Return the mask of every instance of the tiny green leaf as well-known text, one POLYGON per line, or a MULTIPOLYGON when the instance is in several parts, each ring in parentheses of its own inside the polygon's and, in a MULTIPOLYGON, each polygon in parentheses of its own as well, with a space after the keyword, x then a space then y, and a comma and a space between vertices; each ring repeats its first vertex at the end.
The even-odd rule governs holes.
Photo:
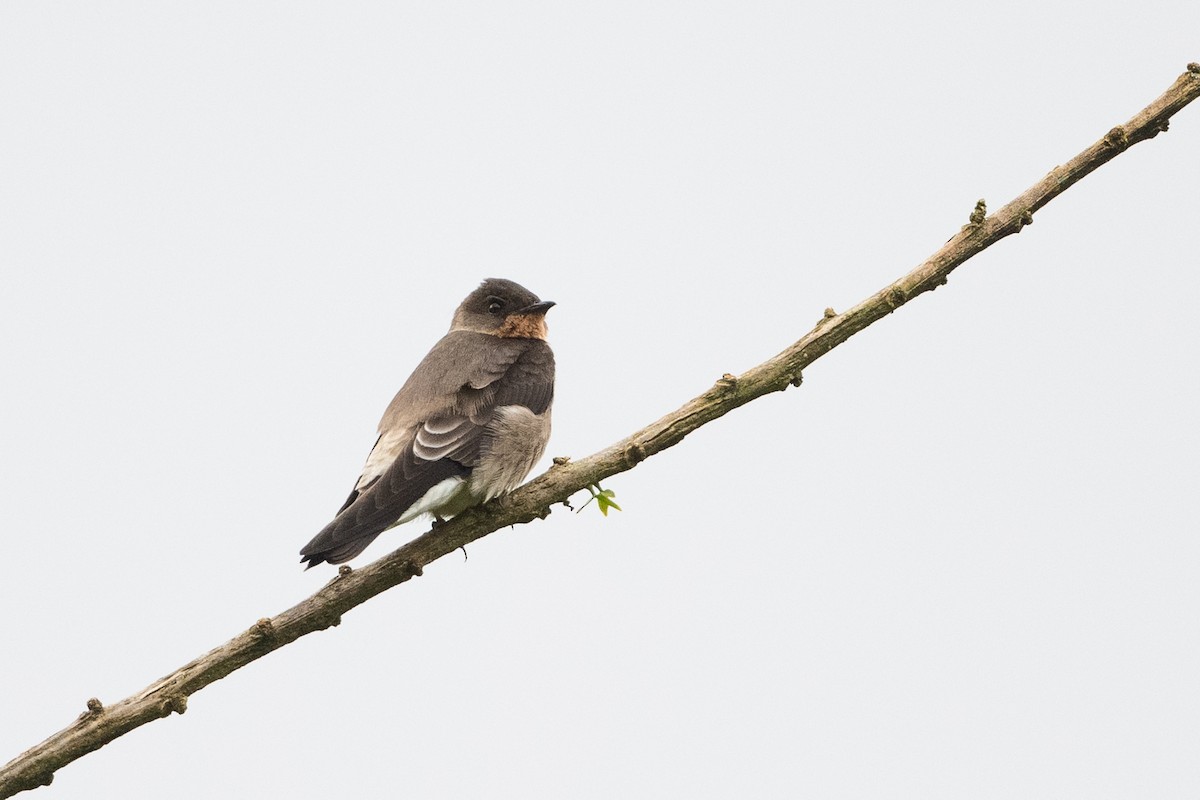
POLYGON ((601 488, 599 484, 591 484, 586 487, 592 496, 575 512, 578 513, 595 499, 597 503, 598 508, 606 518, 610 507, 620 511, 623 509, 613 500, 615 494, 614 490, 601 488))

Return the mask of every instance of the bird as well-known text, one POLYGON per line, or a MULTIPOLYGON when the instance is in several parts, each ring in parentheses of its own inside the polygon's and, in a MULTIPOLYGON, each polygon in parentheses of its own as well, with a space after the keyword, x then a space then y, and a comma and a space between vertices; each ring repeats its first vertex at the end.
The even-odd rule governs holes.
POLYGON ((307 569, 322 563, 341 564, 355 557, 387 529, 430 512, 438 523, 508 492, 521 483, 543 454, 550 434, 555 371, 554 355, 547 341, 546 313, 553 305, 511 280, 488 278, 466 297, 455 310, 449 332, 435 344, 390 402, 378 426, 378 438, 351 493, 332 520, 299 552, 307 569))

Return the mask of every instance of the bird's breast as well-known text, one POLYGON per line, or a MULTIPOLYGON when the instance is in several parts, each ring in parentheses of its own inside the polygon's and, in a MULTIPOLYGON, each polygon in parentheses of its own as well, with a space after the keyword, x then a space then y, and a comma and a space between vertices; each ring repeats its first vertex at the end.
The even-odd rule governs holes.
POLYGON ((511 405, 499 407, 485 430, 485 438, 479 462, 472 472, 469 482, 471 492, 485 502, 514 488, 522 482, 543 454, 550 434, 551 422, 551 410, 548 406, 542 414, 535 414, 526 406, 511 405))

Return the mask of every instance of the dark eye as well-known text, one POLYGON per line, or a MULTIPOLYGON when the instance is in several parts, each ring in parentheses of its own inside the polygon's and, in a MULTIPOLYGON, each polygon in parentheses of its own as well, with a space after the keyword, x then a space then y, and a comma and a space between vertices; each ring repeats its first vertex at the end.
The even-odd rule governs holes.
POLYGON ((493 297, 489 299, 488 312, 492 314, 498 314, 504 309, 504 301, 498 298, 493 297))

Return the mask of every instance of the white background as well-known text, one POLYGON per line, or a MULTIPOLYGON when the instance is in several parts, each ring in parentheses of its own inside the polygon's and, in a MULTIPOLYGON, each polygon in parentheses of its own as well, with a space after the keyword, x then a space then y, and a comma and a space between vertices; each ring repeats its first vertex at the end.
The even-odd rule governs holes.
MULTIPOLYGON (((997 207, 1144 107, 1200 56, 1200 6, 1190 1, 1006 3, 137 3, 8 2, 0 6, 0 486, 3 530, 0 761, 67 725, 93 695, 111 704, 322 586, 332 569, 299 570, 297 551, 333 515, 358 474, 384 406, 481 278, 510 277, 559 304, 548 316, 560 368, 550 455, 586 456, 778 351, 810 329, 826 306, 844 310, 919 263, 959 229, 979 196, 997 207)), ((1029 227, 808 369, 803 388, 756 401, 607 484, 625 510, 603 519, 593 508, 495 534, 346 616, 341 627, 303 639, 193 696, 186 716, 156 722, 65 768, 36 797, 539 797, 1195 797, 1200 790, 1200 542, 1196 517, 1200 334, 1200 108, 1187 108, 1158 139, 1137 146, 1048 206, 1029 227)), ((357 563, 364 564, 425 529, 418 522, 383 536, 357 563)))

